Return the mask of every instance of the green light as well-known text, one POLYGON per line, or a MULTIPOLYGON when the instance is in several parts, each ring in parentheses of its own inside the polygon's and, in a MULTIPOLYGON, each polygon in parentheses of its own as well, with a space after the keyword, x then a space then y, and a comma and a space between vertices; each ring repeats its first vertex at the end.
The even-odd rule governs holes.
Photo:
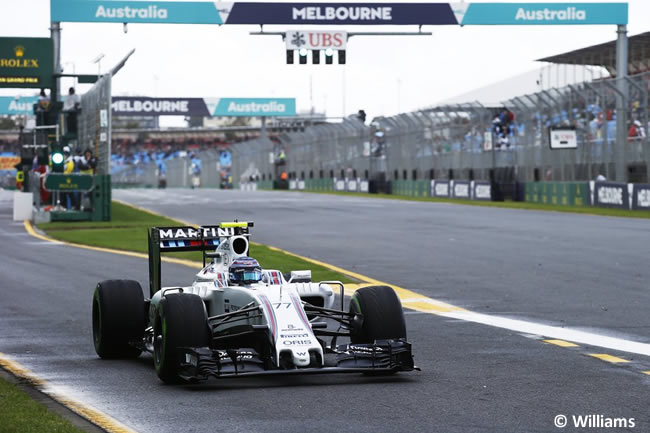
POLYGON ((56 165, 62 164, 64 160, 64 156, 63 153, 59 152, 56 152, 52 154, 52 163, 56 165))

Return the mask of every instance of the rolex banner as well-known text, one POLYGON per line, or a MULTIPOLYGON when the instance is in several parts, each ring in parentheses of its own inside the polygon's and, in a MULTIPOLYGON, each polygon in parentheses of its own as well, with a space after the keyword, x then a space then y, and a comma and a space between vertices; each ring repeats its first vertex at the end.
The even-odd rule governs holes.
POLYGON ((239 117, 296 116, 296 103, 294 98, 162 98, 140 97, 129 97, 113 96, 112 101, 112 114, 118 116, 146 116, 177 115, 207 117, 212 116, 239 117))
POLYGON ((0 88, 51 88, 53 81, 53 49, 52 40, 48 38, 8 37, 1 37, 0 42, 0 88))

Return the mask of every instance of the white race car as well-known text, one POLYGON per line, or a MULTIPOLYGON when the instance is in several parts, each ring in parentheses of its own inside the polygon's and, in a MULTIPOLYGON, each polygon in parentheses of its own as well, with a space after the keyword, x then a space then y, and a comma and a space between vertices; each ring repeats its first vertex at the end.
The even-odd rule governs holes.
POLYGON ((93 296, 92 315, 94 347, 101 358, 137 357, 144 351, 152 353, 157 374, 164 382, 193 381, 216 377, 235 377, 264 374, 284 374, 350 372, 382 374, 416 370, 406 332, 401 304, 393 289, 387 286, 362 287, 352 296, 348 311, 344 309, 343 283, 333 281, 311 282, 311 271, 292 271, 287 279, 279 270, 263 270, 255 259, 249 257, 249 230, 253 223, 233 222, 215 226, 151 228, 149 232, 149 267, 150 299, 145 299, 140 283, 129 280, 108 280, 98 283, 93 296), (161 287, 161 252, 199 251, 203 253, 204 266, 189 287, 161 287), (335 300, 333 286, 340 289, 340 310, 333 308, 335 300), (348 342, 336 344, 339 337, 349 338, 348 342))

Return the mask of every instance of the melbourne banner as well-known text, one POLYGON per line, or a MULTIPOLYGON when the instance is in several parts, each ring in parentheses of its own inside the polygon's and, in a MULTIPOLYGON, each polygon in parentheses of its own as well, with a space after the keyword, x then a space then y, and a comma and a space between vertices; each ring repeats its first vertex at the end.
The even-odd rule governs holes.
POLYGON ((497 24, 510 25, 550 24, 554 25, 573 24, 627 24, 628 14, 628 3, 376 3, 266 3, 256 2, 156 1, 78 0, 51 0, 51 21, 59 22, 176 23, 201 24, 278 24, 285 25, 298 24, 341 25, 345 24, 366 25, 483 25, 497 24))
POLYGON ((171 115, 198 116, 206 117, 211 116, 262 117, 275 116, 296 116, 296 103, 294 98, 162 98, 140 97, 126 97, 114 96, 112 100, 112 114, 119 116, 148 116, 171 115))

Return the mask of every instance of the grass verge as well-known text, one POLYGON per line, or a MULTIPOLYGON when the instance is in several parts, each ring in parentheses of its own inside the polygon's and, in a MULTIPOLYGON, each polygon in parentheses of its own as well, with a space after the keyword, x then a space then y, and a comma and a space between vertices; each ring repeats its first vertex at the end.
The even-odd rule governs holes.
MULTIPOLYGON (((112 222, 59 222, 38 224, 38 228, 46 232, 48 236, 65 242, 144 253, 147 254, 147 228, 154 226, 176 226, 181 225, 177 220, 153 214, 116 202, 112 202, 112 222)), ((338 280, 348 284, 356 281, 345 275, 311 263, 279 251, 275 251, 262 244, 250 243, 250 255, 256 258, 265 269, 277 269, 287 273, 292 270, 311 269, 313 281, 338 280)), ((168 255, 201 263, 202 257, 199 252, 187 252, 185 253, 169 253, 168 255)))
POLYGON ((306 190, 301 192, 369 198, 377 198, 397 200, 445 203, 475 206, 529 210, 548 211, 606 216, 640 218, 650 219, 650 211, 636 210, 629 210, 588 206, 575 206, 544 204, 539 203, 506 201, 502 202, 484 201, 456 199, 429 197, 417 197, 388 194, 372 194, 351 192, 329 191, 318 191, 306 190))
POLYGON ((53 433, 83 433, 84 431, 74 426, 68 421, 62 418, 31 398, 22 390, 16 385, 6 381, 0 377, 0 431, 10 433, 10 432, 21 433, 40 433, 44 432, 53 433))

